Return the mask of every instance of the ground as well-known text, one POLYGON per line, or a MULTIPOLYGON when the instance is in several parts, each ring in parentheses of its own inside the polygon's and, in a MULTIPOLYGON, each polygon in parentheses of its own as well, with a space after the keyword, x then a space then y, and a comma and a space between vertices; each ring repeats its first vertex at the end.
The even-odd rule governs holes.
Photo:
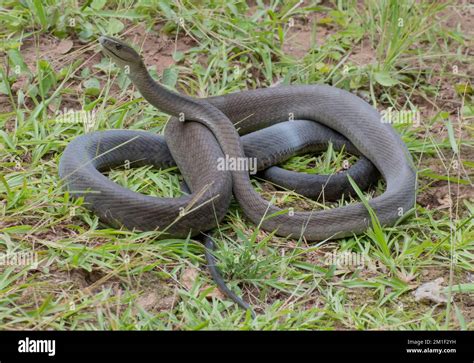
MULTIPOLYGON (((213 1, 191 2, 139 1, 107 6, 105 1, 95 0, 78 8, 75 1, 20 3, 6 0, 0 13, 2 64, 0 70, 0 297, 0 328, 5 329, 468 329, 474 329, 473 223, 473 95, 472 76, 474 7, 466 1, 346 1, 213 1), (174 239, 156 240, 156 232, 136 232, 107 227, 62 188, 57 166, 66 145, 78 135, 96 130, 124 128, 162 132, 168 117, 146 103, 121 71, 100 53, 97 38, 102 33, 118 36, 137 46, 155 77, 168 86, 198 98, 281 84, 327 83, 355 93, 380 110, 419 111, 421 122, 395 125, 413 156, 418 173, 417 207, 410 216, 395 227, 375 228, 363 235, 317 244, 276 237, 248 222, 235 201, 219 228, 218 264, 232 289, 245 298, 259 314, 255 320, 219 293, 205 267, 202 245, 198 241, 174 239), (445 302, 415 300, 414 291, 440 277, 445 302), (93 126, 61 118, 68 110, 95 112, 93 126), (372 264, 328 263, 328 256, 340 257, 347 253, 364 258, 372 264)), ((107 174, 119 184, 154 196, 178 196, 181 177, 177 169, 161 171, 145 167, 131 170, 117 169, 107 174)), ((347 154, 329 151, 322 154, 293 157, 284 166, 297 171, 327 173, 340 171, 347 154)), ((278 204, 302 209, 323 207, 288 191, 281 191, 256 178, 255 187, 268 199, 276 192, 278 204)), ((383 181, 364 196, 369 198, 384 191, 383 181)))

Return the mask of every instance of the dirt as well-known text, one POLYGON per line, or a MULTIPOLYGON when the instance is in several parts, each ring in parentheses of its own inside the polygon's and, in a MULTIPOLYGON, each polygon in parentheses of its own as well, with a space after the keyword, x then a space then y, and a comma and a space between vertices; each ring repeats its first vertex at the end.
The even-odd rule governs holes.
POLYGON ((454 29, 459 26, 461 32, 469 36, 472 42, 474 38, 474 8, 472 5, 472 1, 468 0, 458 0, 455 2, 455 6, 450 6, 439 14, 437 17, 442 22, 440 23, 452 29, 454 29))
MULTIPOLYGON (((113 295, 118 296, 124 291, 122 287, 123 281, 117 276, 108 277, 103 271, 95 270, 90 272, 80 269, 65 271, 56 269, 47 274, 40 272, 32 272, 36 279, 44 282, 40 290, 29 288, 25 289, 19 301, 20 305, 40 305, 51 292, 57 296, 68 296, 67 292, 83 291, 89 294, 96 294, 106 288, 110 288, 113 295)), ((21 49, 25 62, 32 72, 36 72, 36 58, 47 58, 57 71, 79 57, 84 59, 83 67, 90 66, 100 61, 102 55, 96 52, 96 45, 83 45, 76 39, 63 41, 49 36, 42 36, 37 42, 31 38, 26 39, 21 49)), ((147 66, 155 65, 158 73, 174 64, 173 55, 175 51, 184 52, 195 45, 192 39, 180 36, 176 38, 163 35, 157 36, 148 34, 143 26, 135 26, 123 37, 134 44, 140 45, 147 66)), ((303 57, 316 46, 324 44, 326 38, 337 30, 336 25, 324 22, 325 14, 316 13, 307 17, 298 17, 294 19, 294 24, 288 31, 283 48, 286 54, 299 58, 303 57)), ((173 284, 156 277, 153 273, 144 273, 139 280, 135 280, 126 288, 138 292, 137 306, 149 312, 156 312, 173 309, 178 299, 173 284)), ((474 201, 474 191, 472 186, 452 185, 450 189, 447 182, 421 178, 421 187, 430 182, 430 187, 418 195, 418 203, 425 208, 436 210, 442 210, 451 208, 450 200, 460 202, 465 199, 474 201)), ((439 96, 433 100, 440 108, 454 115, 462 101, 454 90, 452 81, 440 76, 435 76, 429 81, 439 85, 439 96)), ((449 27, 454 28, 459 25, 464 33, 472 36, 474 27, 473 7, 461 12, 460 8, 450 8, 446 22, 449 27)), ((360 66, 376 61, 375 52, 365 39, 352 51, 349 60, 360 66)), ((370 289, 346 289, 350 306, 360 306, 377 300, 370 289)), ((474 318, 473 298, 464 294, 456 294, 454 301, 460 308, 467 322, 474 318)), ((449 270, 437 267, 422 270, 418 283, 431 281, 441 276, 447 281, 449 277, 449 270)), ((307 252, 305 260, 320 265, 325 253, 333 251, 337 245, 328 244, 316 251, 307 252)), ((42 233, 36 237, 53 242, 70 234, 71 229, 65 228, 42 233)), ((437 157, 424 157, 421 164, 442 175, 446 175, 446 170, 437 157)), ((425 118, 431 118, 437 111, 432 104, 420 98, 415 98, 414 103, 419 105, 425 118)), ((447 130, 440 124, 436 124, 427 132, 440 138, 447 137, 447 130)), ((27 76, 23 74, 12 87, 15 93, 20 89, 25 91, 28 84, 27 76)), ((285 299, 289 296, 275 290, 268 293, 266 303, 285 299)), ((7 96, 0 95, 0 112, 11 112, 13 109, 7 96)), ((414 304, 410 295, 406 294, 401 300, 406 302, 405 309, 411 306, 418 311, 431 308, 414 304)), ((83 92, 81 82, 78 78, 74 78, 66 86, 78 93, 83 92)), ((81 106, 81 101, 70 98, 63 101, 63 107, 76 108, 81 106)), ((260 294, 253 287, 245 291, 245 299, 260 304, 252 297, 260 294)), ((308 307, 322 307, 320 296, 316 294, 308 303, 308 307)), ((455 274, 455 283, 469 282, 467 273, 455 274)), ((431 65, 441 72, 451 69, 452 65, 440 65, 433 61, 431 65)), ((300 202, 295 209, 311 210, 314 206, 300 202)), ((459 72, 469 72, 468 64, 458 63, 459 72)), ((276 190, 268 184, 265 184, 263 196, 276 190)), ((6 131, 13 131, 14 122, 10 120, 5 125, 6 131)), ((87 242, 98 246, 103 241, 97 239, 87 242)), ((262 231, 257 240, 261 240, 267 235, 262 231)), ((120 90, 114 87, 112 95, 119 94, 120 90)), ((419 131, 420 138, 426 137, 425 131, 419 131)), ((473 160, 472 155, 462 156, 466 160, 473 160)), ((71 223, 77 224, 81 222, 74 219, 71 223)), ((462 79, 453 78, 456 82, 462 79)))
POLYGON ((169 67, 176 63, 173 59, 173 54, 176 52, 185 52, 197 44, 190 38, 185 36, 171 37, 159 31, 160 27, 158 24, 152 33, 147 32, 143 25, 136 25, 124 35, 124 39, 132 44, 136 45, 142 55, 147 66, 155 66, 159 74, 169 67))
MULTIPOLYGON (((192 289, 195 282, 198 277, 201 273, 197 268, 193 267, 189 267, 184 270, 181 276, 181 282, 182 286, 188 291, 192 289)), ((225 296, 216 288, 210 292, 206 293, 206 298, 210 299, 215 298, 222 300, 225 300, 225 296)), ((204 293, 204 291, 209 290, 212 286, 207 285, 200 287, 200 294, 204 293)))
MULTIPOLYGON (((8 96, 6 95, 0 94, 0 114, 4 114, 8 113, 13 112, 14 108, 13 108, 10 100, 8 96)), ((6 129, 5 131, 12 131, 7 129, 6 129)), ((11 123, 14 124, 14 121, 11 123)))
MULTIPOLYGON (((37 59, 46 59, 52 66, 54 70, 57 71, 80 58, 83 62, 76 73, 77 76, 85 67, 91 67, 99 62, 103 56, 99 51, 98 43, 82 44, 79 40, 74 38, 62 40, 49 35, 45 35, 38 38, 32 37, 24 38, 20 51, 25 63, 32 74, 36 74, 37 59)), ((146 64, 150 66, 155 66, 159 75, 167 68, 174 64, 173 55, 175 51, 185 52, 195 44, 190 37, 171 38, 162 34, 158 36, 149 34, 143 25, 130 27, 128 32, 124 35, 124 39, 140 48, 146 64)), ((16 93, 21 89, 26 95, 30 81, 30 76, 23 72, 12 86, 13 97, 16 102, 16 93)), ((60 109, 71 109, 80 110, 82 99, 63 95, 60 109)), ((78 77, 72 77, 66 84, 67 88, 71 89, 74 94, 84 94, 82 79, 78 77)), ((7 95, 0 95, 0 113, 13 112, 13 108, 7 95)), ((113 97, 118 97, 122 91, 115 83, 108 94, 113 97)), ((33 102, 27 97, 26 103, 27 107, 34 107, 33 102)), ((49 110, 52 115, 57 110, 54 105, 50 105, 49 110)), ((12 122, 8 122, 7 131, 11 131, 12 122)), ((105 80, 99 79, 101 86, 105 86, 105 80)), ((95 71, 91 68, 92 73, 95 71)))
MULTIPOLYGON (((73 269, 66 271, 59 269, 54 269, 47 273, 41 271, 29 273, 29 277, 36 280, 37 284, 24 289, 16 302, 24 309, 40 307, 49 297, 53 296, 53 300, 58 301, 68 305, 73 309, 80 305, 83 300, 98 294, 105 290, 110 291, 108 297, 119 299, 114 305, 114 313, 119 314, 129 306, 125 303, 121 304, 120 299, 126 290, 135 291, 138 297, 131 313, 137 314, 140 308, 151 313, 157 313, 164 310, 171 310, 176 302, 175 289, 166 282, 158 278, 151 272, 146 272, 141 275, 139 281, 132 275, 130 285, 124 282, 117 275, 107 276, 102 271, 94 270, 90 272, 82 269, 73 269), (41 286, 40 290, 36 286, 41 286)), ((88 309, 95 310, 95 306, 91 305, 85 308, 81 308, 81 312, 88 309)))
MULTIPOLYGON (((441 180, 437 180, 427 177, 419 177, 419 193, 417 197, 417 203, 425 208, 438 211, 448 209, 452 206, 454 208, 458 208, 462 212, 467 213, 467 208, 463 202, 465 200, 474 203, 474 190, 471 184, 466 185, 441 180)), ((425 155, 421 155, 418 169, 422 170, 427 168, 431 171, 439 175, 471 181, 474 176, 474 171, 461 163, 464 161, 472 161, 474 158, 474 151, 472 148, 464 147, 460 149, 459 157, 453 154, 452 150, 441 150, 443 162, 439 155, 433 156, 425 155)), ((447 138, 447 131, 442 127, 433 127, 433 136, 429 130, 430 137, 442 135, 441 139, 447 138)), ((463 139, 468 139, 466 134, 463 139)))
MULTIPOLYGON (((466 322, 474 321, 474 297, 472 294, 464 293, 453 293, 453 303, 459 308, 466 322)), ((444 278, 443 286, 447 287, 450 280, 450 272, 448 268, 437 266, 430 267, 427 267, 420 272, 419 283, 425 283, 433 281, 439 278, 444 278)), ((453 274, 453 279, 452 284, 455 285, 457 284, 472 283, 469 272, 463 271, 457 271, 455 270, 453 274)), ((452 307, 452 321, 457 321, 457 318, 452 307)), ((444 310, 444 306, 439 306, 438 310, 440 311, 444 310)))
MULTIPOLYGON (((19 50, 27 67, 31 74, 35 74, 37 70, 37 61, 43 59, 48 61, 56 72, 79 59, 83 61, 82 66, 76 73, 76 75, 85 67, 92 66, 100 61, 100 55, 95 51, 97 48, 95 44, 90 44, 84 45, 74 38, 61 40, 50 35, 43 35, 39 38, 31 36, 22 40, 22 44, 19 50)), ((26 95, 25 103, 27 107, 34 108, 34 103, 28 96, 28 88, 31 82, 30 75, 26 72, 22 72, 12 86, 13 98, 16 103, 16 94, 21 89, 26 95)), ((62 108, 75 109, 80 109, 81 105, 81 99, 64 95, 62 98, 62 108)), ((77 77, 73 77, 65 85, 66 88, 70 88, 74 93, 79 94, 83 93, 82 81, 77 77)), ((12 111, 13 109, 9 101, 7 96, 0 95, 0 112, 12 111)), ((56 110, 51 103, 48 109, 52 115, 56 110)), ((12 70, 9 70, 11 75, 12 70)))
POLYGON ((44 35, 39 38, 31 37, 25 38, 22 42, 20 49, 19 49, 25 63, 28 67, 31 73, 36 73, 37 69, 37 60, 45 59, 54 66, 59 67, 66 63, 73 58, 71 56, 84 49, 84 46, 76 43, 69 39, 62 40, 49 35, 44 35))
POLYGON ((358 66, 361 67, 367 66, 369 64, 375 64, 377 61, 376 51, 375 51, 367 38, 361 40, 360 45, 355 46, 352 50, 348 60, 358 66))
MULTIPOLYGON (((431 100, 433 105, 425 100, 414 99, 415 104, 427 107, 420 107, 422 114, 425 118, 429 118, 435 115, 438 110, 448 111, 451 115, 456 116, 459 108, 465 103, 462 96, 456 92, 455 85, 469 81, 469 79, 462 76, 463 75, 472 76, 473 71, 472 64, 466 61, 446 59, 442 57, 438 57, 430 59, 426 59, 421 66, 427 69, 433 70, 433 76, 428 78, 428 82, 432 85, 436 85, 437 89, 431 100), (433 104, 437 104, 435 108, 433 104)), ((437 17, 439 24, 455 31, 459 29, 461 34, 464 34, 465 41, 465 45, 464 49, 460 48, 458 43, 448 38, 448 47, 453 52, 473 57, 474 53, 474 8, 470 2, 465 0, 456 1, 456 6, 450 6, 439 14, 437 17)))
POLYGON ((325 22, 328 20, 327 13, 321 12, 314 12, 308 15, 289 18, 288 22, 286 26, 288 30, 284 42, 282 49, 286 54, 295 58, 300 59, 306 55, 310 50, 324 44, 329 36, 337 31, 337 26, 331 22, 325 22))
MULTIPOLYGON (((138 297, 135 304, 147 312, 156 313, 167 310, 172 310, 175 306, 179 299, 177 295, 177 289, 175 283, 171 281, 162 279, 158 277, 152 272, 147 272, 137 277, 133 277, 132 285, 132 289, 136 292, 138 297)), ((131 288, 128 284, 126 288, 131 288)), ((137 312, 137 308, 132 311, 137 312)))
MULTIPOLYGON (((298 59, 304 57, 309 51, 325 44, 328 38, 339 31, 340 27, 329 17, 328 12, 314 12, 308 15, 295 17, 285 25, 289 28, 282 48, 286 54, 298 59)), ((368 39, 363 39, 358 45, 353 47, 349 56, 348 61, 358 66, 365 66, 368 64, 376 62, 376 54, 368 39)), ((325 5, 330 7, 330 4, 325 5)))
POLYGON ((440 211, 458 207, 462 210, 466 209, 462 202, 464 200, 474 203, 474 191, 472 187, 464 185, 460 186, 453 185, 449 186, 444 182, 438 182, 435 184, 430 186, 430 189, 426 192, 420 193, 417 198, 417 203, 421 206, 427 209, 440 211))

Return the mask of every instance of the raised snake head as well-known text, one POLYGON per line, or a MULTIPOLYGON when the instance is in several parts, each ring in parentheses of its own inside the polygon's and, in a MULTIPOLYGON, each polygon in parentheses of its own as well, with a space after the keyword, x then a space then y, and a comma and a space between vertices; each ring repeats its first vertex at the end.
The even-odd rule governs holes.
POLYGON ((120 67, 125 68, 128 66, 129 70, 132 70, 142 66, 143 62, 141 56, 130 46, 124 42, 116 38, 111 37, 107 36, 100 36, 99 41, 105 54, 112 58, 120 67))

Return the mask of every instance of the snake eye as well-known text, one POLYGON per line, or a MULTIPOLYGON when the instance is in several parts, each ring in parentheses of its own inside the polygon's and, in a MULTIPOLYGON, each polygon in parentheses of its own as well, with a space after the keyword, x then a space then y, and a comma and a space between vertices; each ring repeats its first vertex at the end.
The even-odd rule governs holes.
POLYGON ((122 47, 122 45, 120 44, 116 44, 115 46, 117 50, 120 50, 122 47))

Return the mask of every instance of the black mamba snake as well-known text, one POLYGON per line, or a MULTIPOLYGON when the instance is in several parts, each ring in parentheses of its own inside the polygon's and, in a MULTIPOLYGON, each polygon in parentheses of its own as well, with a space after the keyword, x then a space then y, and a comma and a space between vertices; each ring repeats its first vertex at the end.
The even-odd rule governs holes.
MULTIPOLYGON (((331 200, 353 192, 348 180, 349 174, 363 190, 376 178, 377 170, 386 181, 386 191, 368 202, 382 225, 392 225, 415 205, 416 174, 411 157, 402 141, 390 125, 381 122, 380 114, 371 106, 353 94, 337 88, 323 85, 284 86, 239 92, 222 96, 198 99, 175 93, 155 82, 149 74, 140 56, 134 49, 117 39, 103 36, 99 39, 104 52, 126 71, 131 81, 150 104, 171 115, 165 130, 165 137, 140 131, 116 130, 97 132, 78 137, 69 144, 60 161, 60 174, 74 196, 83 196, 87 206, 104 221, 113 225, 122 225, 130 229, 163 231, 163 237, 186 238, 213 229, 226 214, 233 193, 247 217, 258 226, 279 236, 317 241, 335 239, 364 232, 371 224, 370 213, 361 202, 333 209, 304 212, 282 210, 261 197, 251 185, 248 168, 218 167, 222 161, 244 161, 251 157, 256 159, 257 168, 277 183, 306 195, 331 200), (135 166, 150 164, 160 167, 178 166, 191 193, 177 198, 158 198, 135 193, 119 186, 99 172, 124 163, 125 159, 135 166), (298 153, 320 150, 327 146, 330 140, 338 150, 343 147, 351 153, 364 156, 348 171, 330 176, 300 175, 271 166, 298 153)), ((249 307, 226 287, 216 268, 212 254, 206 250, 212 276, 222 290, 242 307, 249 307)), ((206 237, 206 247, 213 249, 212 238, 206 237)))

